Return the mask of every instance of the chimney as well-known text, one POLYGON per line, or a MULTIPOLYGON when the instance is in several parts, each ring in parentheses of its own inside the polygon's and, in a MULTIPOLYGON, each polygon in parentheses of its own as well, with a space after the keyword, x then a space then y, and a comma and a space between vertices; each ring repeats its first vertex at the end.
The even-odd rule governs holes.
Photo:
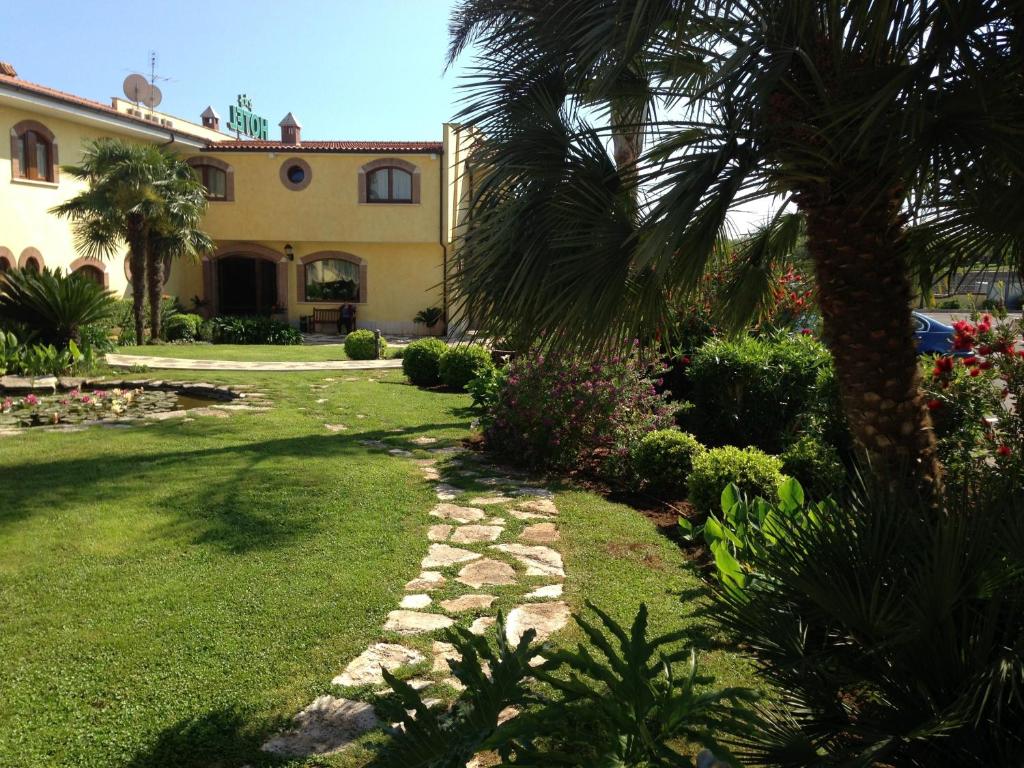
POLYGON ((290 111, 282 120, 279 124, 281 128, 281 143, 288 145, 299 145, 301 142, 301 125, 290 111))
POLYGON ((7 62, 0 61, 0 75, 15 78, 17 77, 17 73, 13 65, 7 62))
POLYGON ((212 106, 208 106, 201 114, 202 124, 204 127, 215 131, 219 131, 219 115, 212 106))

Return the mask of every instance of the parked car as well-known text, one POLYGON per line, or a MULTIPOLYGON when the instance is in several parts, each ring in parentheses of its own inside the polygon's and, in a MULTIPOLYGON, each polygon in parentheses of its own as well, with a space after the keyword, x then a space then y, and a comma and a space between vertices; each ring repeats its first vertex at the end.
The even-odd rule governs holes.
POLYGON ((915 329, 915 336, 918 354, 960 354, 953 349, 952 341, 954 329, 950 326, 940 322, 920 312, 912 312, 915 329))

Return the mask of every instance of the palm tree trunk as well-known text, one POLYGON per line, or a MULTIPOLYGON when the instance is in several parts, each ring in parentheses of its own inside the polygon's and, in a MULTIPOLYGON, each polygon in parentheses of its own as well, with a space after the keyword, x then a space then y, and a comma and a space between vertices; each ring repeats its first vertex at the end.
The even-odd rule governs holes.
POLYGON ((873 468, 903 487, 916 489, 930 496, 939 492, 941 473, 930 416, 919 386, 920 378, 911 314, 911 285, 898 247, 903 234, 897 193, 891 196, 891 203, 865 209, 829 202, 801 207, 807 216, 808 248, 815 264, 826 341, 833 355, 843 408, 855 439, 870 460, 873 468))
POLYGON ((161 301, 164 280, 163 275, 163 260, 162 255, 153 252, 150 248, 146 260, 146 269, 150 310, 150 341, 159 341, 161 334, 161 301))
POLYGON ((136 344, 141 346, 144 342, 144 320, 145 286, 144 282, 145 270, 145 238, 139 237, 132 239, 129 243, 129 258, 131 270, 131 278, 136 344))

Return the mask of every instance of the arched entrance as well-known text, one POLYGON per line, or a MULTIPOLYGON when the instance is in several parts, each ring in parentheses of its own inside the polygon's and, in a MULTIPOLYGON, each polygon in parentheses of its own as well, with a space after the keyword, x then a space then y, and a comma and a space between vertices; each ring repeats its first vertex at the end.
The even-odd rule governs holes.
POLYGON ((270 315, 277 306, 277 270, 275 264, 262 258, 245 255, 232 255, 216 259, 218 288, 217 305, 220 314, 233 315, 270 315))
POLYGON ((284 259, 284 255, 264 246, 241 242, 220 244, 215 253, 203 258, 204 297, 208 303, 210 315, 260 315, 265 316, 285 310, 287 299, 287 263, 284 259))

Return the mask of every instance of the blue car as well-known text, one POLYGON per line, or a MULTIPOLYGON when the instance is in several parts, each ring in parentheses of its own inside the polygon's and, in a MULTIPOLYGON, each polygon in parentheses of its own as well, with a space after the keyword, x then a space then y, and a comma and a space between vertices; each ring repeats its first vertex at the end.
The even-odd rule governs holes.
POLYGON ((917 312, 913 312, 913 321, 915 328, 915 336, 918 354, 942 354, 946 355, 953 354, 959 355, 964 353, 954 351, 952 343, 954 329, 950 326, 940 322, 924 314, 917 312))

